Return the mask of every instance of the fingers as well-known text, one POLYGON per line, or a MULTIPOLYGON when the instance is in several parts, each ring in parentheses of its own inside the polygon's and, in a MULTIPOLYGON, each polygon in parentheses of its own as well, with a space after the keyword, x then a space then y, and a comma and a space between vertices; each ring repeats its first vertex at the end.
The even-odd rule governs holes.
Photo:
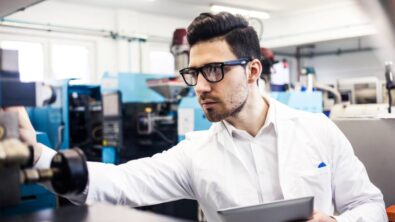
POLYGON ((19 131, 21 141, 30 145, 35 145, 33 144, 37 143, 36 136, 34 132, 34 131, 27 129, 22 129, 22 127, 19 131))
POLYGON ((316 222, 317 220, 317 218, 318 212, 315 208, 313 212, 312 218, 305 222, 316 222))
POLYGON ((9 112, 14 112, 18 113, 18 120, 20 128, 25 129, 34 129, 30 121, 29 117, 25 108, 20 106, 18 107, 8 107, 3 109, 4 111, 9 112))

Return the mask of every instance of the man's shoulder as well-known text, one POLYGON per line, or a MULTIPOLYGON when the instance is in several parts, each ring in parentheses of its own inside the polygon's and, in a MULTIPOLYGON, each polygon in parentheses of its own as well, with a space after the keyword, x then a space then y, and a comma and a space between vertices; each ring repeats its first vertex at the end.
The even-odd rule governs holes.
POLYGON ((276 109, 276 113, 277 119, 282 120, 286 119, 288 120, 307 121, 311 121, 316 123, 319 122, 321 123, 330 120, 322 113, 314 113, 302 110, 298 110, 281 103, 281 102, 274 100, 274 102, 276 109))
POLYGON ((216 126, 213 124, 209 129, 205 130, 194 131, 186 133, 185 138, 185 140, 193 143, 194 144, 198 145, 199 144, 203 144, 212 141, 213 137, 215 137, 216 133, 216 126))
POLYGON ((189 147, 189 150, 193 150, 197 151, 198 150, 203 150, 201 149, 207 147, 211 147, 213 146, 209 145, 217 140, 215 139, 217 134, 220 129, 218 125, 218 123, 213 123, 211 127, 210 128, 206 130, 194 131, 189 132, 185 134, 185 138, 182 142, 189 147))

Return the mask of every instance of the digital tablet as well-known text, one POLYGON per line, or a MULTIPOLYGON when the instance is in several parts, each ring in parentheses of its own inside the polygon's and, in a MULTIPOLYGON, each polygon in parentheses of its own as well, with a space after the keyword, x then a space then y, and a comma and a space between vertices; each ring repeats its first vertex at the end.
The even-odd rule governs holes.
POLYGON ((284 222, 305 221, 311 218, 313 214, 314 197, 304 197, 293 199, 283 200, 257 205, 242 207, 223 209, 217 211, 221 218, 223 222, 284 222))

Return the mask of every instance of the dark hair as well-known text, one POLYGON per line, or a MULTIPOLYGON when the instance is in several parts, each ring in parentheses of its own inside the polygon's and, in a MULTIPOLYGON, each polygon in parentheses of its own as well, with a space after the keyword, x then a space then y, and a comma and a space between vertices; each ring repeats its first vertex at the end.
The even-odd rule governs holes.
POLYGON ((191 47, 199 42, 206 41, 217 38, 224 38, 237 58, 256 58, 260 59, 261 55, 259 41, 256 31, 252 27, 248 25, 248 21, 244 17, 225 12, 222 12, 217 14, 207 13, 202 13, 192 21, 188 28, 187 38, 191 47))

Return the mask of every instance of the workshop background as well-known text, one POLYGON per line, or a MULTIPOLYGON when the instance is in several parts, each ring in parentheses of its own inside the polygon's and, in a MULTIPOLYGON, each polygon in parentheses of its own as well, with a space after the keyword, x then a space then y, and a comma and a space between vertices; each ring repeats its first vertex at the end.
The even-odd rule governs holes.
MULTIPOLYGON (((245 1, 229 0, 6 0, 0 1, 0 103, 2 107, 17 105, 27 106, 29 116, 38 134, 39 141, 59 151, 79 146, 88 160, 117 164, 152 155, 167 149, 180 142, 188 131, 209 129, 210 125, 196 100, 193 88, 187 87, 179 77, 178 70, 188 66, 189 47, 186 41, 186 28, 195 17, 203 12, 227 11, 244 15, 255 29, 259 37, 265 67, 259 87, 262 92, 294 108, 316 113, 324 113, 336 123, 353 145, 356 154, 365 165, 373 183, 382 190, 389 215, 395 202, 395 160, 395 114, 393 62, 395 58, 394 42, 395 4, 390 0, 297 0, 251 0, 245 1), (51 91, 41 90, 41 82, 51 86, 51 91), (18 83, 9 85, 9 78, 18 83), (43 97, 42 103, 37 102, 43 97)), ((11 206, 0 206, 0 215, 18 215, 72 204, 35 185, 21 185, 18 195, 19 201, 11 206)), ((196 201, 183 200, 139 209, 186 219, 205 221, 196 201)))

